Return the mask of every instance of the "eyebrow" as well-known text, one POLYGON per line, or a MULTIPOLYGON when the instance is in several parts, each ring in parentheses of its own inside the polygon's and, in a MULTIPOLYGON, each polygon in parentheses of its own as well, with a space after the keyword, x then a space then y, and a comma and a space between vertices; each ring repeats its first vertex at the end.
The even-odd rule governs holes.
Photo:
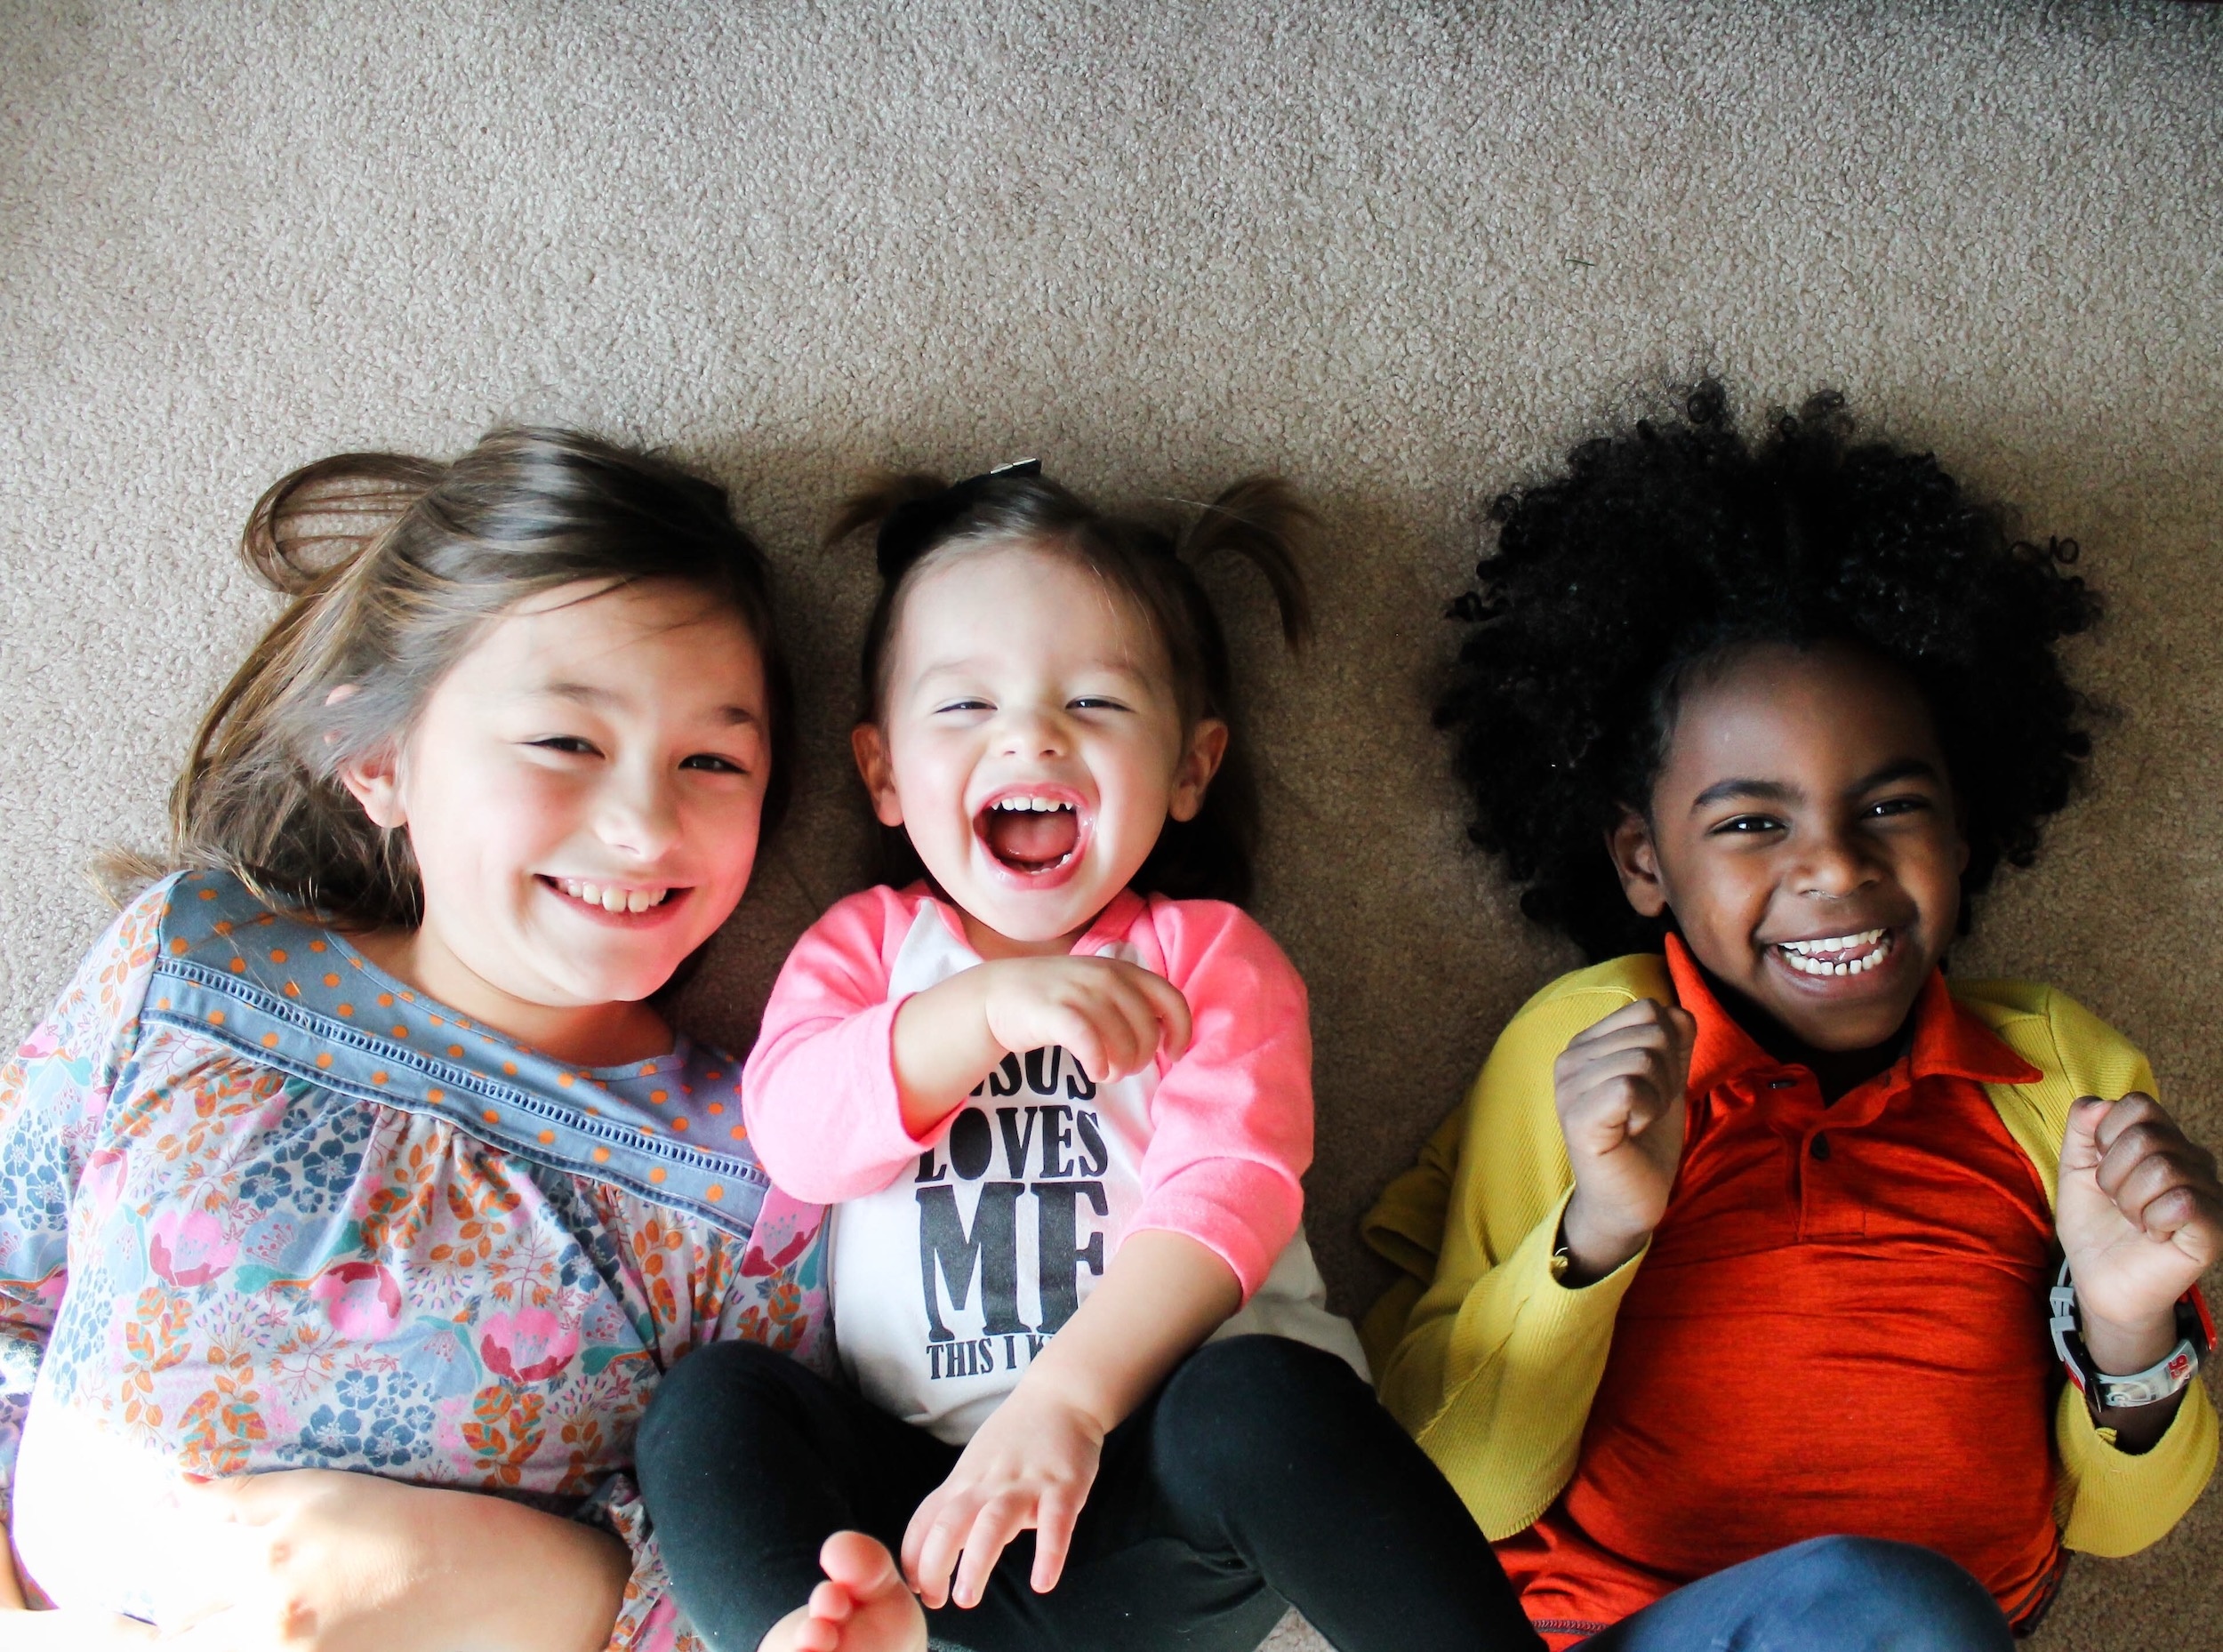
MULTIPOLYGON (((1693 813, 1723 802, 1739 799, 1787 804, 1801 801, 1804 795, 1801 790, 1786 782, 1734 776, 1716 782, 1704 790, 1692 801, 1693 813)), ((1935 766, 1923 759, 1910 757, 1894 759, 1858 780, 1847 790, 1847 795, 1856 797, 1899 781, 1917 778, 1942 780, 1935 766)))
POLYGON ((556 697, 594 707, 601 707, 615 703, 619 697, 614 691, 584 684, 559 681, 537 686, 526 691, 529 697, 556 697))
POLYGON ((1694 799, 1691 809, 1695 813, 1717 804, 1733 799, 1787 803, 1798 801, 1803 795, 1799 790, 1782 782, 1740 777, 1722 780, 1705 789, 1694 799))
MULTIPOLYGON (((967 674, 983 669, 980 655, 935 661, 919 668, 913 679, 917 683, 925 683, 940 677, 967 674)), ((1095 670, 1137 681, 1148 680, 1152 673, 1129 662, 1105 659, 1085 662, 1078 670, 1095 670)))
MULTIPOLYGON (((526 698, 554 697, 598 710, 620 706, 624 697, 614 690, 582 683, 560 681, 537 686, 525 691, 526 698)), ((715 709, 710 715, 728 726, 753 726, 759 723, 759 718, 747 708, 727 703, 715 709)))
POLYGON ((1942 782, 1944 778, 1934 765, 1923 759, 1910 757, 1896 759, 1880 767, 1861 780, 1850 790, 1856 796, 1903 780, 1921 778, 1942 782))

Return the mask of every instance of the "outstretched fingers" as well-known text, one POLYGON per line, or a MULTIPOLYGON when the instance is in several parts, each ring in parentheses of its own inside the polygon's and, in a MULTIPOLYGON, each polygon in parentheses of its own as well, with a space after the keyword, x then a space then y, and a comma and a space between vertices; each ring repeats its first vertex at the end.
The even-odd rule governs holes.
POLYGON ((984 1596, 991 1576, 1006 1546, 1034 1520, 1033 1498, 1015 1489, 997 1495, 979 1509, 965 1536, 951 1598, 959 1608, 975 1607, 984 1596))
POLYGON ((948 1603, 951 1579, 967 1530, 979 1506, 976 1498, 951 1490, 946 1484, 921 1504, 906 1531, 902 1546, 902 1569, 911 1586, 928 1608, 938 1608, 948 1603))
POLYGON ((1030 1581, 1031 1588, 1038 1593, 1048 1593, 1058 1583, 1070 1552, 1073 1532, 1085 1501, 1086 1492, 1053 1485, 1041 1495, 1035 1512, 1036 1553, 1030 1581))

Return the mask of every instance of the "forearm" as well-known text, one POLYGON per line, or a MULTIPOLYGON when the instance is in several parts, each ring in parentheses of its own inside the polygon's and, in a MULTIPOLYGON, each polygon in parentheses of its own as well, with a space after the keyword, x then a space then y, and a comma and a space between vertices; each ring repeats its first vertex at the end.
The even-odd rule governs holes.
POLYGON ((1236 1311, 1242 1295, 1233 1271, 1210 1248, 1184 1235, 1152 1229, 1131 1234, 1120 1247, 1101 1283, 1033 1362, 1021 1386, 1055 1393, 1094 1419, 1106 1433, 1134 1411, 1189 1354, 1236 1311))
POLYGON ((1383 1401, 1449 1479, 1488 1536, 1500 1540, 1530 1525, 1563 1486, 1572 1469, 1590 1403, 1603 1373, 1617 1309, 1635 1271, 1633 1261, 1587 1286, 1572 1289, 1554 1275, 1552 1260, 1561 1213, 1556 1201, 1496 1265, 1487 1265, 1456 1233, 1445 1271, 1414 1309, 1408 1330, 1379 1376, 1383 1401))
POLYGON ((892 1022, 903 1005, 885 1003, 781 1023, 772 1019, 777 1004, 767 1008, 765 1032, 743 1070, 743 1109, 750 1141, 768 1175, 785 1192, 807 1202, 834 1205, 884 1188, 923 1148, 903 1125, 890 1060, 892 1022))
POLYGON ((606 1531, 481 1493, 452 1492, 437 1523, 454 1538, 442 1543, 442 1551, 453 1557, 452 1583, 475 1608, 468 1616, 472 1647, 493 1652, 603 1652, 617 1617, 632 1561, 623 1543, 606 1531))
POLYGON ((907 999, 897 1011, 892 1032, 892 1063, 903 1127, 916 1139, 928 1137, 986 1077, 1007 1052, 989 1027, 985 1007, 991 967, 984 965, 963 971, 907 999))

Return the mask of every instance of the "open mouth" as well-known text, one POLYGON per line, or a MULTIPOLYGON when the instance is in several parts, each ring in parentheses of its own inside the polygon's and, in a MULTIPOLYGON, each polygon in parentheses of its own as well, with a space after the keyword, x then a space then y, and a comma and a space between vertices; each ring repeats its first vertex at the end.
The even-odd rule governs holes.
POLYGON ((1000 866, 1024 878, 1045 877, 1071 866, 1079 854, 1082 835, 1082 821, 1076 800, 1048 792, 1019 790, 996 798, 975 817, 975 834, 1000 866))
POLYGON ((588 908, 592 908, 607 916, 638 916, 658 910, 687 892, 684 887, 665 886, 635 886, 598 883, 590 880, 540 876, 540 882, 588 908))
POLYGON ((1894 929, 1879 927, 1838 936, 1776 942, 1774 948, 1789 967, 1800 974, 1818 977, 1842 977, 1862 974, 1878 966, 1896 950, 1897 933, 1894 929))

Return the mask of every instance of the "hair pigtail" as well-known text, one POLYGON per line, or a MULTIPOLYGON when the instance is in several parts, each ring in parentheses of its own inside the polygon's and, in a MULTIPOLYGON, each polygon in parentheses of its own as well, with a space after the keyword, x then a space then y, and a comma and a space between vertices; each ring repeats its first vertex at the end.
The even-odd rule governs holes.
POLYGON ((1232 554, 1251 564, 1265 579, 1276 602, 1285 641, 1294 650, 1311 640, 1312 623, 1310 600, 1297 554, 1317 536, 1318 517, 1285 479, 1269 475, 1242 479, 1216 496, 1182 535, 1176 553, 1192 566, 1222 554, 1232 554))

